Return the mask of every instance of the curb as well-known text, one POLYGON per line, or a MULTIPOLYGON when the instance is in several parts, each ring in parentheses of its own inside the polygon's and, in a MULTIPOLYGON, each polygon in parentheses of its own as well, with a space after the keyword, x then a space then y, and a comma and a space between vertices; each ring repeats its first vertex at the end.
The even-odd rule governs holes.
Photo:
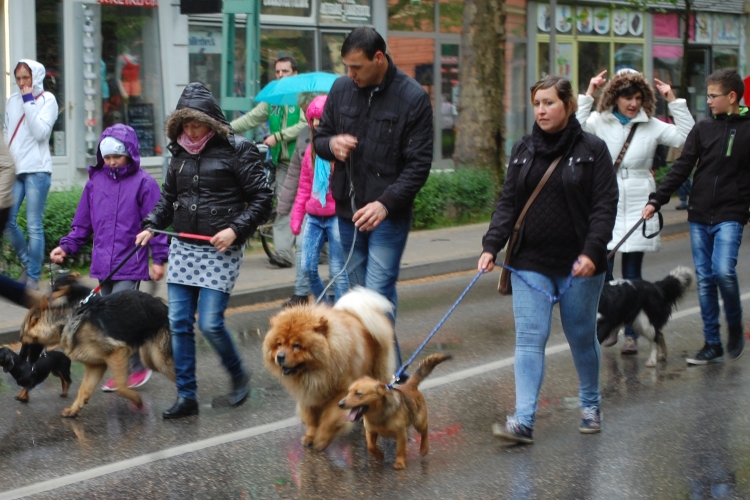
MULTIPOLYGON (((399 281, 418 279, 465 271, 470 271, 476 268, 478 256, 471 256, 457 259, 402 266, 399 273, 399 281)), ((228 304, 229 308, 238 307, 287 299, 294 293, 294 284, 289 284, 253 290, 240 291, 232 294, 228 304)), ((665 225, 660 235, 667 236, 683 233, 689 231, 689 225, 687 221, 665 225)), ((0 329, 0 345, 19 341, 19 327, 0 329)))

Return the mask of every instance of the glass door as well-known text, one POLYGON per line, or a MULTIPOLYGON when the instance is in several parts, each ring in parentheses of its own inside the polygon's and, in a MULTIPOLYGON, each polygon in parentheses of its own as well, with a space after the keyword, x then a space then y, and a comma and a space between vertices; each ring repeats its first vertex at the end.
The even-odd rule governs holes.
POLYGON ((710 61, 710 48, 691 48, 687 53, 686 62, 688 66, 688 80, 689 84, 688 89, 688 106, 695 116, 696 121, 709 117, 710 113, 706 100, 706 87, 705 82, 706 76, 710 74, 711 70, 710 61))

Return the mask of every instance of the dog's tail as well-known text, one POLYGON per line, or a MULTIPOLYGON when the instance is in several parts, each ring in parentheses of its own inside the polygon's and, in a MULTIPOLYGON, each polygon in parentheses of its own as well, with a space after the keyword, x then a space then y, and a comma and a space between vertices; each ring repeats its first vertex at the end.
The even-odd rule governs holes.
POLYGON ((683 266, 679 266, 671 271, 669 275, 657 283, 663 292, 666 301, 673 306, 679 301, 694 282, 695 278, 694 272, 690 268, 683 266))
POLYGON ((334 309, 346 311, 359 319, 366 329, 381 348, 381 352, 375 364, 374 378, 383 381, 389 381, 396 368, 395 364, 394 341, 395 336, 392 322, 387 315, 393 312, 393 305, 388 299, 376 292, 360 287, 356 287, 340 298, 334 306, 334 309))
POLYGON ((432 354, 423 359, 419 364, 417 369, 408 379, 405 385, 412 386, 416 388, 424 379, 428 377, 436 366, 444 361, 452 359, 452 355, 437 353, 436 354, 432 354))

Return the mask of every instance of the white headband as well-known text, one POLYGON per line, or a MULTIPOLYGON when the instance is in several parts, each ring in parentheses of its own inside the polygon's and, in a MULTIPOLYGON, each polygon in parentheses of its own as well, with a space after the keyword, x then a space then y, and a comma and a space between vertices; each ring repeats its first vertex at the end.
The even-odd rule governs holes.
POLYGON ((102 157, 109 155, 120 155, 124 156, 131 157, 131 156, 127 148, 123 142, 113 137, 110 136, 106 137, 100 142, 99 147, 102 157))

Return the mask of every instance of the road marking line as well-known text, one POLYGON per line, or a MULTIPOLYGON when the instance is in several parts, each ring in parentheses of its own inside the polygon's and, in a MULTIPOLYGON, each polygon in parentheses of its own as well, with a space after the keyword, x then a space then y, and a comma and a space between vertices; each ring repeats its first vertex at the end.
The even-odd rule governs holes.
MULTIPOLYGON (((0 493, 0 500, 16 499, 49 491, 84 481, 123 471, 162 460, 192 453, 205 449, 293 427, 300 424, 299 418, 294 417, 261 425, 150 453, 34 484, 0 493)), ((500 360, 427 380, 420 385, 423 390, 456 382, 514 365, 514 357, 509 357, 500 360)), ((567 343, 547 347, 545 352, 547 356, 570 350, 567 343)), ((698 306, 672 314, 672 319, 678 319, 701 312, 698 306)), ((740 296, 742 301, 750 299, 750 292, 740 296)))

